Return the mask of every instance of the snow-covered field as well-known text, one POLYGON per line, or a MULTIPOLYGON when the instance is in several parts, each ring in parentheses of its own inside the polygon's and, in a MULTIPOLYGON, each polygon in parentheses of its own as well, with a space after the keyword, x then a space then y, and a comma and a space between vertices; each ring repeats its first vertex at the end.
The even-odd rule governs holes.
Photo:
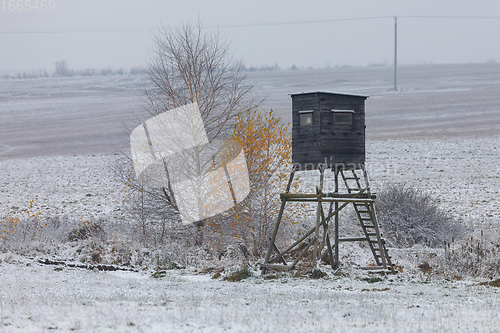
POLYGON ((64 269, 58 272, 51 266, 42 266, 30 260, 3 254, 2 258, 1 311, 3 330, 7 332, 73 331, 92 332, 268 332, 498 332, 500 325, 498 314, 500 303, 500 289, 468 282, 432 281, 421 275, 411 277, 404 275, 391 276, 374 283, 346 277, 331 277, 327 279, 313 280, 301 278, 285 278, 270 280, 251 278, 238 282, 213 281, 209 275, 197 275, 192 271, 169 271, 166 277, 159 279, 150 278, 148 274, 128 272, 96 272, 78 269, 64 269))
MULTIPOLYGON (((383 140, 369 141, 367 145, 367 168, 371 183, 375 193, 389 183, 406 183, 431 193, 445 209, 475 225, 499 225, 500 198, 500 145, 497 138, 460 138, 443 140, 438 139, 426 140, 383 140)), ((25 212, 32 201, 31 212, 40 212, 44 216, 66 215, 75 219, 94 220, 101 218, 119 220, 123 217, 121 203, 125 194, 124 187, 112 172, 110 165, 120 155, 85 155, 19 158, 0 160, 0 189, 1 197, 0 216, 7 216, 20 210, 25 212)))
MULTIPOLYGON (((255 277, 239 282, 226 282, 198 272, 193 266, 183 270, 169 270, 164 278, 151 278, 151 271, 107 272, 39 264, 38 259, 50 257, 61 259, 61 253, 22 255, 8 252, 0 254, 0 331, 12 332, 67 331, 98 332, 132 331, 157 332, 217 332, 221 331, 264 332, 342 332, 346 331, 381 332, 500 332, 500 288, 479 285, 480 280, 449 281, 423 273, 416 267, 423 262, 413 249, 406 251, 393 249, 395 262, 405 267, 404 272, 375 283, 366 282, 364 273, 349 270, 346 277, 330 275, 327 279, 314 280, 289 276, 271 280, 255 277)), ((272 108, 287 121, 290 104, 288 93, 314 90, 339 91, 371 95, 367 102, 367 166, 373 188, 376 192, 389 183, 403 182, 430 192, 446 210, 461 218, 477 231, 498 232, 500 225, 500 169, 499 164, 500 92, 500 65, 496 64, 406 67, 400 70, 400 93, 392 92, 391 68, 341 68, 335 69, 252 73, 251 78, 256 80, 256 91, 269 94, 263 108, 272 108)), ((84 78, 15 80, 0 80, 0 218, 17 214, 39 213, 43 217, 66 216, 74 220, 106 220, 116 224, 127 223, 122 203, 125 192, 108 165, 119 157, 115 152, 127 152, 127 130, 148 114, 141 105, 142 77, 113 76, 84 78)))

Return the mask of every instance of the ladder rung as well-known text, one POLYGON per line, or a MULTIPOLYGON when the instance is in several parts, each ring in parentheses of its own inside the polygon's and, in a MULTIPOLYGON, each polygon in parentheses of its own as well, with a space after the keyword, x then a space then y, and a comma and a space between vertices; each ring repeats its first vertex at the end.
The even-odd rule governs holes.
POLYGON ((368 241, 368 239, 363 237, 347 237, 343 238, 339 238, 339 242, 345 242, 362 241, 368 241))

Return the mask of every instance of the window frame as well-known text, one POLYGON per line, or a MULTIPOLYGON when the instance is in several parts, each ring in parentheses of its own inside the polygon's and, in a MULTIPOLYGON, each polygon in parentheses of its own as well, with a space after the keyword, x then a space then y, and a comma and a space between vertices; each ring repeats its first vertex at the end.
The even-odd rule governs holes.
POLYGON ((353 126, 353 114, 356 112, 353 110, 347 110, 331 109, 331 111, 333 115, 333 124, 336 125, 340 125, 344 126, 345 125, 349 126, 353 126), (348 121, 343 121, 338 119, 337 116, 342 117, 346 117, 344 116, 348 115, 348 121))
POLYGON ((305 127, 312 126, 313 124, 313 111, 315 110, 305 110, 297 112, 299 113, 299 127, 305 127), (311 120, 307 122, 303 121, 304 119, 308 119, 311 120), (307 118, 305 117, 306 115, 307 117, 307 118))

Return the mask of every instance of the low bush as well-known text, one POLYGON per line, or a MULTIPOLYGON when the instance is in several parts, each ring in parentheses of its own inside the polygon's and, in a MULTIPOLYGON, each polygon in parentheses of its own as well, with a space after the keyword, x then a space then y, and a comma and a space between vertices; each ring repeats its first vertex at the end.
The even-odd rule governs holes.
POLYGON ((390 185, 378 194, 378 200, 376 204, 378 221, 384 233, 384 237, 393 245, 397 247, 410 247, 417 244, 433 247, 443 246, 444 242, 449 242, 464 235, 467 230, 461 221, 458 220, 441 208, 434 198, 430 195, 417 189, 403 185, 390 185))

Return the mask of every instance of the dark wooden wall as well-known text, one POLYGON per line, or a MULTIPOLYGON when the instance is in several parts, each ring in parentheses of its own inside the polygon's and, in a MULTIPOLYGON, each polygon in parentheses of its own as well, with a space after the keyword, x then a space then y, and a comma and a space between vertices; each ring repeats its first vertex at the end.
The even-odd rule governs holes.
POLYGON ((348 168, 365 162, 365 104, 366 96, 362 96, 321 92, 292 94, 292 129, 293 163, 300 165, 301 169, 309 169, 316 168, 319 163, 325 163, 331 166, 338 164, 344 164, 348 168), (334 124, 334 113, 331 109, 342 110, 352 110, 352 125, 334 124), (306 111, 313 110, 313 126, 300 126, 300 116, 299 111, 306 111))

